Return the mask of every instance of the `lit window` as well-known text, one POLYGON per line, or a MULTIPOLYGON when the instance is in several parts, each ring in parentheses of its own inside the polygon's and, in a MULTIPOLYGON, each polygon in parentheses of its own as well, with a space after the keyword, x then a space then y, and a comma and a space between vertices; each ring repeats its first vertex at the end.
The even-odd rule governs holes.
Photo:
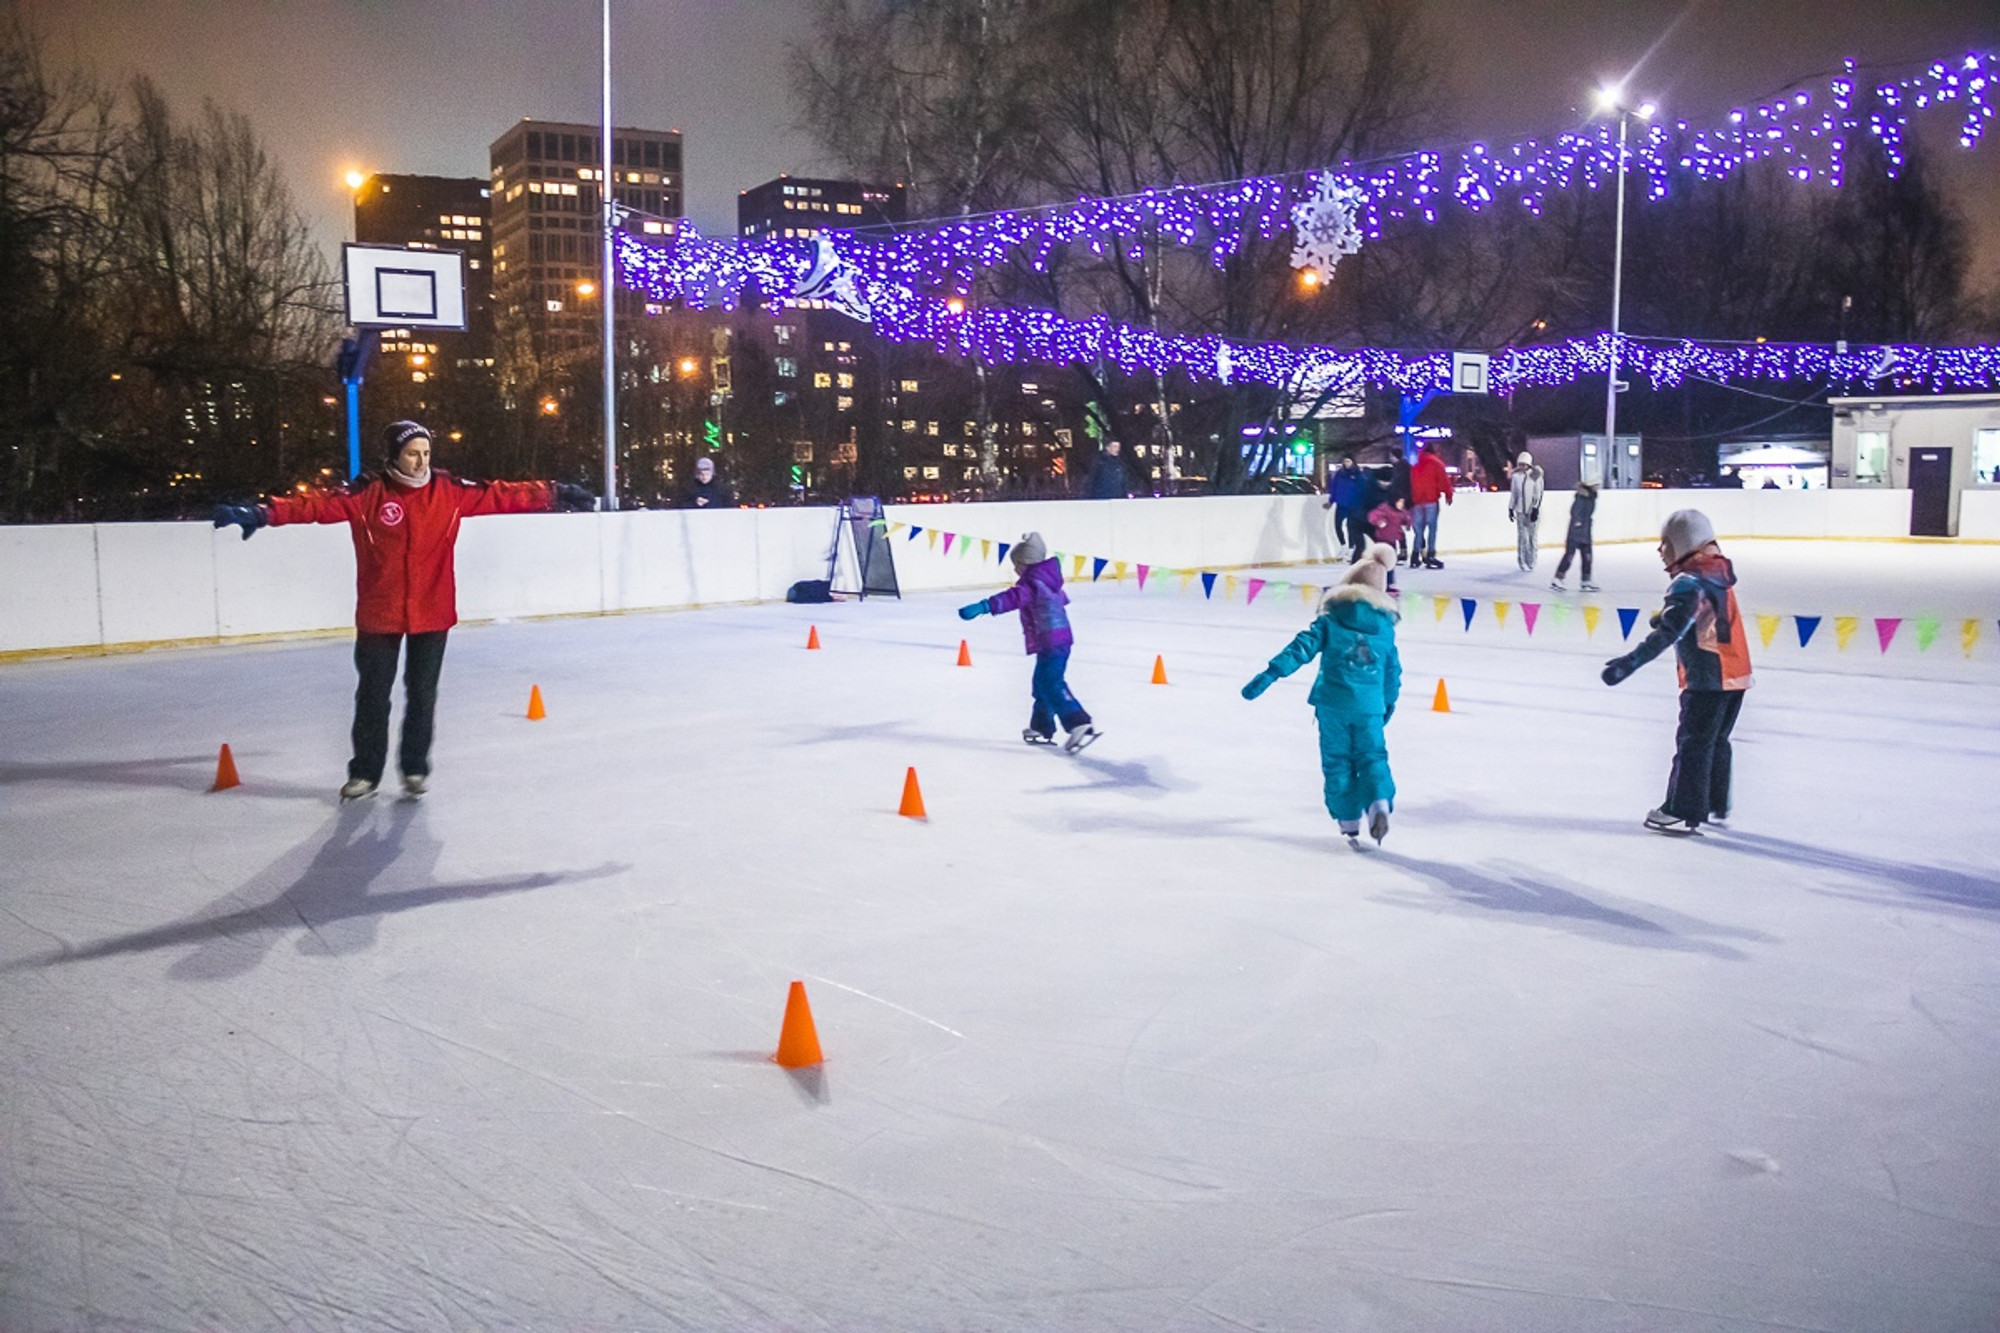
POLYGON ((836 400, 836 407, 838 411, 847 411, 852 409, 854 402, 853 398, 849 396, 839 396, 836 400))
POLYGON ((1888 480, 1889 433, 1885 431, 1859 431, 1856 437, 1857 446, 1854 482, 1859 485, 1886 485, 1888 480))
POLYGON ((925 466, 923 469, 923 475, 926 480, 935 480, 939 478, 941 469, 937 466, 925 466))
POLYGON ((906 466, 903 470, 906 479, 915 479, 917 476, 917 468, 913 466, 906 466))
POLYGON ((845 389, 850 389, 854 387, 854 377, 851 373, 843 372, 838 375, 837 380, 838 387, 845 389))
POLYGON ((2000 429, 1982 428, 1974 431, 1974 484, 2000 485, 2000 429))
POLYGON ((901 429, 904 434, 915 434, 917 430, 917 421, 910 419, 904 419, 901 423, 901 429))
POLYGON ((832 388, 832 378, 829 372, 816 372, 813 380, 815 388, 832 388))
POLYGON ((914 393, 919 391, 919 381, 911 379, 905 379, 900 382, 900 387, 903 392, 910 392, 914 393))
POLYGON ((959 456, 959 447, 956 443, 944 444, 943 451, 946 457, 955 457, 959 456))
POLYGON ((776 374, 782 378, 792 378, 797 376, 797 364, 795 359, 787 357, 779 357, 775 359, 776 374))
POLYGON ((789 344, 793 327, 781 324, 773 327, 774 340, 781 345, 789 344))
POLYGON ((925 435, 935 437, 939 435, 939 423, 935 420, 926 422, 925 435))
POLYGON ((563 309, 563 302, 558 299, 549 299, 545 302, 547 311, 551 313, 560 313, 563 309))
POLYGON ((1022 392, 1026 395, 1033 395, 1039 392, 1038 384, 1024 382, 1021 386, 1022 392))

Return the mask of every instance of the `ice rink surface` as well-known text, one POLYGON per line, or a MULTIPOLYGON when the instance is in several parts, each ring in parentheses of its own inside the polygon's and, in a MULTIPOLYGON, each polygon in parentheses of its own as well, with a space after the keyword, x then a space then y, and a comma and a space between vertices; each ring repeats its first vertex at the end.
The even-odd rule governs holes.
POLYGON ((1610 691, 1595 671, 1619 647, 1615 607, 1655 608, 1664 580, 1648 548, 1602 550, 1600 624, 1498 555, 1406 578, 1405 699, 1388 733, 1401 798, 1385 845, 1350 851, 1323 812, 1306 674, 1247 704, 1236 691, 1309 617, 1296 589, 1225 603, 1167 581, 1077 588, 1072 683, 1107 735, 1079 758, 1022 746, 1029 670, 1013 620, 957 621, 958 596, 461 627, 446 657, 432 795, 336 807, 353 681, 349 644, 335 639, 0 666, 0 1329, 1579 1330, 2000 1328, 2000 548, 1733 542, 1745 610, 1826 615, 1808 649, 1782 623, 1739 725, 1732 827, 1677 841, 1639 827, 1662 794, 1676 706, 1670 661, 1610 691), (826 1064, 790 1073, 769 1060, 791 979, 807 984, 826 1064), (1929 615, 1943 626, 1922 652, 1908 623, 1883 653, 1870 617, 1929 615), (907 766, 919 771, 928 820, 896 816, 907 766), (1429 592, 1481 599, 1475 626, 1437 614, 1429 592), (245 785, 208 792, 225 741, 245 785), (1831 639, 1839 615, 1864 617, 1844 652, 1831 639), (550 715, 523 718, 532 684, 550 715))

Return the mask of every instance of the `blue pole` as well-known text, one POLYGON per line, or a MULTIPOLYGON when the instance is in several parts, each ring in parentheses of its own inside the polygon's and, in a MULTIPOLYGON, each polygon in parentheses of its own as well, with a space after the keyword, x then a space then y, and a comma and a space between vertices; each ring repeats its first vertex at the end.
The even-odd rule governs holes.
POLYGON ((348 466, 350 480, 359 475, 362 469, 360 447, 360 397, 361 379, 357 376, 345 378, 347 426, 348 466))

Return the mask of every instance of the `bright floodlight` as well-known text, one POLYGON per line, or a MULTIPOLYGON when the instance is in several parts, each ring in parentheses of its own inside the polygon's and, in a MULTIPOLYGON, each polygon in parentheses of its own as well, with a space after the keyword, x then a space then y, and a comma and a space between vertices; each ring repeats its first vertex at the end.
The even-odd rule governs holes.
POLYGON ((350 190, 359 190, 366 182, 368 178, 366 174, 357 170, 350 170, 345 173, 344 181, 350 190))
POLYGON ((1611 85, 1599 87, 1597 94, 1597 98, 1600 109, 1606 111, 1616 110, 1622 94, 1622 87, 1611 85))
POLYGON ((1655 103, 1649 101, 1642 104, 1637 111, 1638 116, 1644 120, 1650 120, 1656 113, 1658 109, 1655 103))

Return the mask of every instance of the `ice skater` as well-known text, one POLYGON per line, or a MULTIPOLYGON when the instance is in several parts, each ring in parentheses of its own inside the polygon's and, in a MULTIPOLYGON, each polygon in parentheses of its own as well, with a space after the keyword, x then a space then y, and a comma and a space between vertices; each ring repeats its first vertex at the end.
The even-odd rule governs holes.
POLYGON ((358 594, 354 658, 358 676, 348 778, 338 791, 343 802, 373 795, 386 767, 391 698, 399 656, 403 657, 406 704, 398 756, 405 794, 415 798, 427 790, 437 688, 449 629, 456 623, 454 549, 461 519, 481 515, 595 507, 596 497, 582 487, 546 481, 474 483, 431 468, 431 433, 415 421, 397 421, 385 429, 385 463, 379 474, 359 476, 341 492, 280 496, 255 504, 219 504, 213 514, 215 528, 238 524, 246 541, 258 528, 299 523, 349 523, 356 552, 358 594))
POLYGON ((1512 472, 1509 517, 1517 526, 1517 566, 1524 571, 1532 571, 1537 561, 1539 511, 1544 495, 1544 474, 1529 452, 1523 451, 1518 457, 1512 472))
POLYGON ((1407 535, 1412 519, 1405 500, 1400 497, 1386 498, 1369 513, 1368 518, 1376 539, 1395 547, 1399 562, 1403 559, 1407 543, 1407 535))
POLYGON ((1033 702, 1029 726, 1023 730, 1022 739, 1032 745, 1052 745, 1058 721, 1067 733, 1064 750, 1075 755, 1102 735, 1068 687, 1064 676, 1074 639, 1065 608, 1069 600, 1064 590, 1059 560, 1049 557, 1043 538, 1031 531, 1012 547, 1009 556, 1018 577, 1015 585, 993 596, 958 609, 960 618, 968 621, 982 615, 1019 611, 1026 652, 1036 658, 1031 687, 1033 702))
POLYGON ((1579 483, 1574 494, 1568 520, 1565 549, 1550 586, 1557 591, 1565 591, 1564 581, 1573 559, 1581 558, 1581 590, 1585 593, 1595 593, 1600 589, 1592 580, 1594 509, 1598 494, 1598 485, 1587 481, 1579 483))
POLYGON ((1629 652, 1606 663, 1601 674, 1606 685, 1617 685, 1672 644, 1676 650, 1681 690, 1679 720, 1666 800, 1645 817, 1645 827, 1667 834, 1696 833, 1703 822, 1721 822, 1729 814, 1732 760, 1731 733, 1740 712, 1745 691, 1753 684, 1747 639, 1737 605, 1733 567, 1717 545, 1709 518, 1690 508, 1671 513, 1663 525, 1658 553, 1671 578, 1662 610, 1653 618, 1653 631, 1629 652))
POLYGON ((1373 544, 1324 598, 1319 616, 1242 689, 1243 698, 1255 700, 1277 680, 1297 671, 1319 656, 1320 671, 1307 700, 1316 709, 1326 808, 1351 846, 1358 846, 1363 819, 1378 845, 1387 835, 1395 794, 1384 732, 1399 698, 1401 671, 1394 631, 1400 612, 1386 589, 1396 553, 1386 544, 1373 544))

